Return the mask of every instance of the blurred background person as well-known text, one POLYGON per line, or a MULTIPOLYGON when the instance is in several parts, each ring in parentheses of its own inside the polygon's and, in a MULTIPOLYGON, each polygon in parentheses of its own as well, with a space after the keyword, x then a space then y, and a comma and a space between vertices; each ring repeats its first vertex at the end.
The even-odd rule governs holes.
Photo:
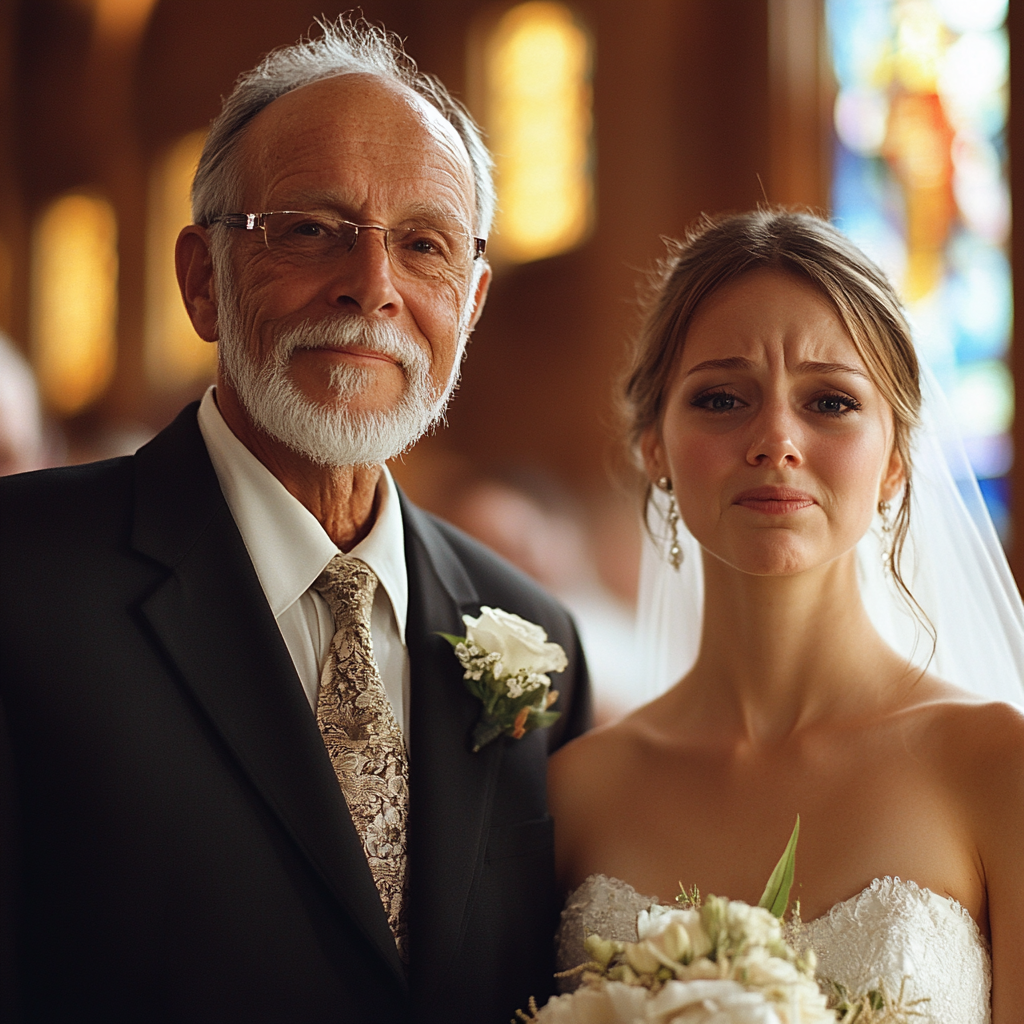
POLYGON ((14 347, 6 336, 0 334, 0 476, 30 471, 60 464, 63 460, 63 444, 58 430, 44 418, 33 371, 26 359, 14 347))
POLYGON ((614 592, 614 580, 631 575, 636 556, 627 522, 623 544, 597 545, 593 527, 587 521, 584 509, 556 479, 525 470, 469 481, 446 510, 447 518, 493 549, 558 597, 573 613, 585 649, 596 701, 596 722, 612 721, 642 702, 644 691, 640 681, 641 661, 636 648, 633 603, 635 594, 614 592))

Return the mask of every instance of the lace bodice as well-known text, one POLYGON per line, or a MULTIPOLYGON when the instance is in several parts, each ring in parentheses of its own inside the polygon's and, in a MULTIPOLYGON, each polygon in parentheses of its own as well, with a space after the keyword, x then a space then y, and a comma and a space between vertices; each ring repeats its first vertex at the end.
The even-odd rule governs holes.
MULTIPOLYGON (((812 946, 818 957, 818 976, 840 982, 852 993, 862 993, 882 985, 897 994, 906 977, 905 1000, 928 996, 930 1000, 915 1007, 929 1024, 990 1024, 991 961, 987 945, 975 922, 960 904, 909 882, 889 877, 873 881, 862 893, 833 907, 826 915, 802 926, 799 942, 812 946)), ((582 944, 586 934, 595 933, 622 941, 636 941, 636 915, 659 900, 639 894, 624 881, 594 874, 569 896, 558 935, 558 966, 563 971, 587 960, 582 944)))

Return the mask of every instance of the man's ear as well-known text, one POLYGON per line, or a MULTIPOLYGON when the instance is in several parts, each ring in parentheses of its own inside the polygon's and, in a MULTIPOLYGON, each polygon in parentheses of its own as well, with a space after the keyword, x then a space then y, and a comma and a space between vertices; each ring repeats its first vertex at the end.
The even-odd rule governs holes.
POLYGON ((890 501, 898 495, 906 481, 906 474, 903 459, 895 445, 891 453, 888 466, 881 481, 879 489, 879 501, 890 501))
POLYGON ((492 271, 489 264, 485 264, 475 286, 473 304, 473 310, 467 326, 468 333, 473 331, 483 311, 492 277, 492 271))
POLYGON ((207 342, 218 341, 217 316, 217 298, 208 230, 198 225, 189 225, 182 229, 177 239, 175 250, 175 267, 180 290, 187 312, 198 335, 207 342))
POLYGON ((664 446, 659 430, 656 426, 648 427, 641 436, 640 445, 641 454, 648 477, 653 483, 665 476, 670 476, 669 468, 664 446))

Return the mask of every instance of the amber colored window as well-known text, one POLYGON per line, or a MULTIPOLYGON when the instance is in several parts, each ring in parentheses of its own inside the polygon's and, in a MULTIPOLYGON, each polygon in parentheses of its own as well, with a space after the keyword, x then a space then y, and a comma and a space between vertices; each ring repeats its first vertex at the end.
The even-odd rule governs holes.
POLYGON ((82 411, 102 395, 112 376, 116 362, 117 283, 118 279, 117 225, 114 210, 106 199, 83 193, 71 193, 54 200, 44 211, 35 225, 32 242, 32 331, 33 359, 43 395, 51 410, 65 417, 82 411))

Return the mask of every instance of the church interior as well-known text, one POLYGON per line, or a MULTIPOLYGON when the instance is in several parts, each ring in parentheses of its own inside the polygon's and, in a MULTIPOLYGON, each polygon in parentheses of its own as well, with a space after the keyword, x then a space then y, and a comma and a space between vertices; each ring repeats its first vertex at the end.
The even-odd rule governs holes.
MULTIPOLYGON (((894 277, 919 333, 919 345, 950 396, 971 460, 1019 581, 1024 580, 1024 463, 1024 417, 1013 418, 1015 381, 1024 381, 1024 339, 1014 341, 1013 301, 1024 302, 1023 231, 1012 232, 1012 211, 1024 205, 1024 130, 1024 72, 1012 57, 1024 53, 1024 9, 1003 0, 548 0, 363 0, 361 15, 399 34, 422 70, 438 75, 478 118, 495 156, 500 209, 488 250, 495 278, 446 422, 391 467, 411 499, 479 536, 563 598, 607 654, 591 659, 608 674, 598 690, 609 706, 625 705, 635 658, 629 643, 640 543, 641 480, 622 439, 617 391, 648 284, 669 239, 681 237, 701 216, 782 203, 827 214, 894 277)), ((174 238, 190 218, 187 191, 207 127, 237 75, 270 50, 316 30, 316 19, 341 14, 311 0, 1 0, 0 5, 0 329, 34 373, 43 414, 42 437, 25 468, 110 457, 133 451, 211 384, 216 354, 192 330, 178 296, 172 261, 174 238)), ((4 354, 0 385, 0 422, 27 415, 12 383, 22 364, 4 354)))

